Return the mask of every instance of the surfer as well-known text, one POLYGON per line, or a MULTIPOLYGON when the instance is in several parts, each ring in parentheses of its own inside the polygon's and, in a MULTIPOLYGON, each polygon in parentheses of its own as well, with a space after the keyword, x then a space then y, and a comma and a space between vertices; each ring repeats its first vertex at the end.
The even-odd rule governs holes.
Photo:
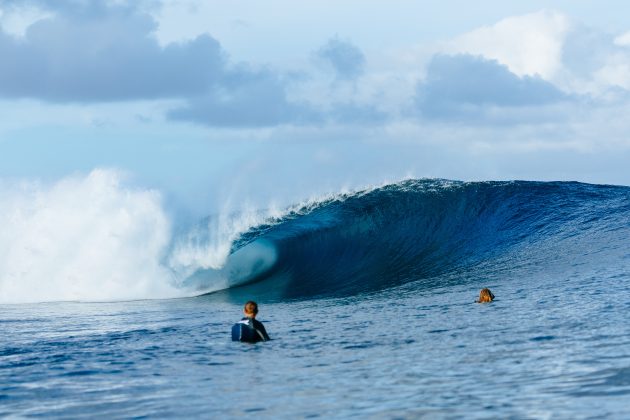
POLYGON ((491 291, 487 288, 484 288, 480 291, 479 298, 476 302, 477 303, 488 303, 493 301, 495 297, 491 291))
POLYGON ((243 311, 245 317, 232 327, 232 341, 240 341, 253 343, 261 341, 268 341, 270 338, 267 333, 263 324, 259 321, 255 319, 258 312, 258 306, 256 302, 252 301, 248 301, 245 305, 243 311))

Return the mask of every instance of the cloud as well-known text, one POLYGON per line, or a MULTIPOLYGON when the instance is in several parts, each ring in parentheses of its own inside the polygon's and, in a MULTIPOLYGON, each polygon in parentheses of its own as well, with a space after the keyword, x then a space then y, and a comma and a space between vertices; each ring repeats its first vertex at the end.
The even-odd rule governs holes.
POLYGON ((561 57, 561 69, 551 81, 564 90, 590 96, 598 102, 607 102, 625 100, 630 92, 630 48, 624 44, 625 35, 616 36, 607 32, 581 24, 576 23, 566 35, 562 46, 561 57))
POLYGON ((352 80, 356 79, 364 73, 366 60, 362 51, 356 46, 349 42, 341 40, 337 37, 332 38, 323 46, 317 51, 316 55, 318 59, 325 63, 333 69, 338 79, 345 80, 352 80))
POLYGON ((494 60, 489 60, 481 57, 462 54, 460 55, 435 55, 428 66, 426 80, 419 83, 416 90, 415 103, 423 116, 431 118, 460 119, 469 119, 487 116, 486 110, 501 108, 510 109, 532 107, 556 103, 569 98, 553 86, 539 77, 524 76, 520 77, 513 73, 505 66, 494 60))
MULTIPOLYGON (((154 34, 157 24, 153 18, 137 5, 142 3, 121 4, 103 1, 51 4, 44 1, 34 1, 28 3, 53 12, 53 16, 42 19, 29 26, 23 37, 19 38, 0 32, 0 54, 3 58, 3 64, 0 68, 0 96, 7 98, 30 98, 53 102, 68 102, 81 103, 163 99, 183 99, 187 105, 170 111, 169 118, 223 127, 255 127, 291 123, 301 124, 316 119, 315 112, 305 105, 291 102, 287 97, 287 84, 281 75, 267 69, 256 69, 246 64, 232 64, 219 42, 206 33, 190 41, 160 46, 154 34)), ((4 0, 0 5, 16 9, 16 3, 4 0)))
POLYGON ((242 67, 227 73, 220 83, 213 86, 209 94, 190 99, 185 106, 173 110, 167 115, 174 120, 188 121, 207 125, 225 127, 234 126, 253 127, 270 126, 289 123, 300 124, 313 123, 321 120, 322 116, 308 105, 291 102, 287 99, 286 84, 278 75, 269 70, 254 70, 242 67))
MULTIPOLYGON (((351 99, 351 95, 345 96, 345 101, 332 100, 331 103, 315 105, 310 102, 294 99, 290 100, 290 89, 296 81, 291 77, 286 78, 269 69, 254 69, 245 65, 240 65, 227 72, 224 79, 214 87, 210 94, 189 99, 186 104, 169 112, 167 116, 171 120, 186 121, 209 126, 228 127, 240 126, 248 128, 288 124, 299 125, 352 124, 381 124, 388 120, 388 114, 379 110, 372 103, 360 103, 351 99)), ((298 77, 298 83, 304 82, 298 77)), ((300 97, 309 97, 307 94, 300 97)))
POLYGON ((598 100, 616 100, 623 95, 620 90, 630 90, 630 37, 627 33, 616 36, 602 30, 590 27, 574 20, 562 13, 555 11, 543 10, 535 13, 505 18, 493 25, 481 27, 442 44, 440 51, 446 54, 464 54, 479 55, 489 59, 493 59, 508 67, 511 72, 519 76, 538 76, 550 82, 563 91, 583 95, 589 95, 598 100))
POLYGON ((564 40, 573 25, 570 19, 562 13, 546 10, 524 15, 505 18, 493 25, 479 28, 464 34, 447 43, 442 52, 450 54, 460 53, 483 56, 497 61, 507 66, 511 72, 520 76, 529 75, 538 75, 549 80, 561 69, 561 57, 564 40))
POLYGON ((290 72, 245 62, 235 63, 217 40, 207 33, 175 43, 160 44, 156 34, 155 1, 122 2, 118 0, 56 2, 43 0, 0 0, 0 8, 18 14, 24 7, 42 12, 21 34, 0 32, 0 99, 30 98, 46 102, 85 104, 164 100, 172 109, 166 111, 166 119, 215 127, 245 128, 285 125, 332 125, 387 124, 404 119, 410 103, 415 116, 419 111, 425 119, 456 119, 472 123, 537 121, 559 117, 550 108, 576 100, 575 94, 612 97, 617 102, 627 101, 626 90, 630 92, 630 35, 613 36, 578 24, 559 12, 547 11, 506 18, 493 25, 476 29, 441 45, 426 67, 426 78, 420 83, 403 71, 398 63, 377 66, 378 60, 372 57, 370 70, 366 65, 366 56, 357 46, 336 36, 329 39, 313 53, 317 61, 333 72, 325 74, 307 66, 290 72), (297 71, 303 78, 293 77, 297 71))
POLYGON ((563 67, 575 76, 582 78, 588 78, 606 63, 608 57, 615 53, 619 48, 614 45, 614 38, 609 34, 588 27, 583 25, 576 25, 567 35, 564 40, 561 51, 561 62, 563 67))
POLYGON ((28 28, 22 40, 0 32, 0 54, 3 58, 3 64, 0 68, 0 95, 10 98, 34 98, 57 102, 87 102, 184 97, 205 90, 221 76, 225 65, 225 55, 217 41, 208 35, 203 35, 188 43, 170 45, 164 48, 160 47, 151 35, 156 23, 149 16, 133 9, 115 6, 104 8, 81 9, 38 21, 28 28))
POLYGON ((167 116, 172 120, 186 121, 204 125, 219 127, 244 127, 251 128, 286 124, 301 125, 325 125, 330 123, 348 125, 358 124, 365 125, 378 125, 389 121, 389 115, 370 104, 359 104, 355 102, 338 102, 324 108, 316 108, 307 103, 289 102, 286 97, 285 86, 272 72, 259 72, 259 78, 255 79, 248 78, 243 80, 237 88, 220 92, 188 101, 186 105, 170 111, 167 116))

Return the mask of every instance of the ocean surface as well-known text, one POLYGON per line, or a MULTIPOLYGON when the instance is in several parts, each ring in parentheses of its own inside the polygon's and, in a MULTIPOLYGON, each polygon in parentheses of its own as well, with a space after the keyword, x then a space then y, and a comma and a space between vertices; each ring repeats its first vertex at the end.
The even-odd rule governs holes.
MULTIPOLYGON (((87 254, 78 235, 72 235, 68 243, 78 244, 79 258, 63 246, 70 224, 59 232, 43 223, 38 241, 0 244, 0 368, 0 417, 93 418, 229 418, 249 415, 266 418, 611 418, 630 418, 630 188, 562 182, 458 182, 439 180, 410 180, 354 192, 335 194, 274 211, 212 216, 157 236, 162 221, 146 194, 120 194, 126 200, 119 206, 104 205, 125 227, 102 236, 113 240, 87 254), (273 340, 255 345, 230 342, 230 326, 241 317, 242 304, 252 298, 260 303, 259 316, 273 340), (474 303, 481 288, 490 287, 497 299, 489 304, 474 303), (124 246, 130 261, 121 262, 116 246, 124 246), (49 278, 36 269, 39 263, 51 267, 49 278), (157 257, 134 265, 143 252, 157 257), (137 225, 143 229, 125 237, 137 225)), ((16 211, 24 201, 16 200, 10 228, 41 217, 45 210, 16 211)))

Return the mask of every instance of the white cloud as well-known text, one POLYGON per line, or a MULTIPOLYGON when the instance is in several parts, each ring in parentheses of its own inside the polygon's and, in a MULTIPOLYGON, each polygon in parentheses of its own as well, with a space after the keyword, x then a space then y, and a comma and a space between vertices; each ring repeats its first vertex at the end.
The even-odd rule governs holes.
POLYGON ((491 26, 485 26, 462 35, 447 43, 444 47, 444 52, 451 53, 467 53, 493 59, 509 67, 510 71, 520 76, 529 75, 538 75, 548 80, 553 78, 561 67, 561 57, 564 40, 573 25, 568 17, 558 12, 545 10, 539 12, 506 18, 491 26))
POLYGON ((41 9, 33 5, 28 5, 18 8, 14 8, 10 7, 0 8, 0 29, 7 34, 17 38, 23 38, 25 35, 28 28, 33 24, 41 20, 52 17, 52 13, 41 9))
POLYGON ((557 11, 543 10, 535 13, 505 18, 493 25, 478 28, 439 45, 438 52, 450 54, 462 53, 482 56, 487 59, 493 59, 507 67, 513 73, 519 76, 538 76, 552 83, 557 87, 567 93, 589 96, 600 101, 617 101, 624 96, 619 89, 630 90, 630 31, 616 37, 601 29, 589 27, 557 11))
POLYGON ((623 47, 630 47, 630 31, 627 32, 623 34, 622 34, 615 38, 614 43, 615 41, 615 45, 623 47))
POLYGON ((595 82, 599 85, 618 87, 622 88, 626 90, 630 90, 630 54, 615 54, 609 58, 604 66, 595 72, 594 76, 595 82))

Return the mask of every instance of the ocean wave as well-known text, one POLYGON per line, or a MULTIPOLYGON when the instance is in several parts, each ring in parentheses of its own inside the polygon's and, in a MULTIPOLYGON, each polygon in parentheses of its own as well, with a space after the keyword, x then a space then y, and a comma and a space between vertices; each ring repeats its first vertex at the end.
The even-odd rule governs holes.
MULTIPOLYGON (((567 255, 583 255, 591 247, 621 248, 629 227, 627 221, 630 214, 630 189, 624 187, 602 186, 565 182, 459 182, 440 180, 410 180, 376 188, 338 195, 293 208, 280 218, 274 218, 243 233, 233 244, 227 267, 239 267, 235 275, 228 273, 226 287, 249 285, 242 293, 280 298, 350 295, 463 272, 482 278, 490 271, 503 270, 507 276, 515 265, 543 265, 567 255), (601 231, 617 230, 617 234, 602 238, 601 231)), ((201 272, 191 278, 199 282, 208 272, 201 272)))
POLYGON ((409 283, 428 281, 438 284, 446 278, 472 275, 481 278, 500 269, 508 275, 515 266, 543 265, 570 255, 620 253, 630 228, 630 188, 563 182, 462 182, 442 180, 410 180, 313 198, 285 208, 259 207, 218 212, 181 231, 174 232, 158 191, 126 187, 116 171, 96 170, 85 176, 70 177, 48 187, 39 184, 1 185, 0 222, 4 227, 0 233, 0 303, 33 302, 67 300, 100 301, 183 297, 221 291, 282 299, 348 295, 385 289, 409 283))

